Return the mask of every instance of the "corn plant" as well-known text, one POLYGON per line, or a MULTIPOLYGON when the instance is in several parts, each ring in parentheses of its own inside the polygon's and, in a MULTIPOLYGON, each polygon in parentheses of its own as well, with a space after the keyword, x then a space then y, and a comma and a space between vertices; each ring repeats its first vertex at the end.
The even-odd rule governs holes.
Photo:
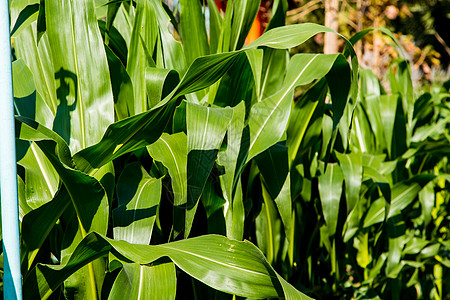
POLYGON ((406 286, 420 286, 423 294, 443 295, 444 286, 436 280, 431 285, 419 279, 432 267, 436 279, 448 264, 447 217, 445 210, 448 201, 446 169, 448 138, 448 107, 445 93, 414 100, 406 62, 400 61, 391 71, 392 94, 387 95, 368 71, 360 73, 361 86, 358 90, 358 64, 352 45, 364 32, 349 41, 341 36, 346 46, 344 53, 327 55, 302 53, 289 57, 289 51, 318 33, 334 31, 316 24, 284 25, 287 0, 274 1, 273 16, 264 35, 247 46, 245 40, 261 1, 240 0, 229 1, 225 14, 218 11, 213 1, 181 1, 173 12, 160 0, 117 1, 18 1, 11 1, 11 26, 15 59, 13 64, 22 255, 23 286, 25 299, 47 298, 88 299, 235 298, 239 297, 304 299, 329 296, 396 295, 406 286), (297 87, 302 87, 301 97, 293 99, 297 87), (405 211, 417 217, 401 217, 405 211), (415 277, 404 283, 412 271, 415 277))
MULTIPOLYGON (((163 2, 155 0, 129 1, 11 1, 12 34, 16 59, 13 64, 16 99, 21 226, 23 248, 24 298, 55 297, 99 299, 176 297, 190 292, 198 298, 204 295, 256 297, 308 298, 272 268, 280 256, 294 266, 295 213, 292 207, 290 171, 304 132, 304 124, 294 132, 288 131, 295 87, 318 81, 322 92, 331 91, 333 122, 332 135, 336 138, 339 124, 344 128, 349 126, 342 117, 349 93, 357 94, 355 82, 358 66, 350 42, 344 38, 351 53, 352 67, 343 55, 301 54, 289 58, 288 49, 302 43, 317 33, 332 31, 324 26, 309 24, 283 27, 287 1, 277 1, 267 33, 246 47, 244 41, 259 7, 259 1, 230 1, 224 16, 220 14, 212 2, 179 1, 179 21, 163 2), (205 4, 209 8, 209 29, 205 25, 205 4), (185 273, 196 280, 187 284, 185 273), (248 194, 256 185, 258 190, 255 195, 248 194)), ((310 105, 301 112, 311 115, 316 105, 310 105)))

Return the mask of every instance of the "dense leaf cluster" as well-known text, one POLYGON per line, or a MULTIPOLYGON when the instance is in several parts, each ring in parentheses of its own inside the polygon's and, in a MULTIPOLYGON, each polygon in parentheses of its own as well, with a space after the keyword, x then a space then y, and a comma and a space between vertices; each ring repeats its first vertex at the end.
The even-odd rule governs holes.
POLYGON ((333 31, 317 24, 283 25, 288 4, 283 0, 274 2, 273 17, 265 34, 249 45, 243 45, 259 6, 259 1, 229 1, 227 11, 222 15, 212 1, 180 1, 179 12, 173 12, 160 0, 116 1, 48 0, 33 4, 11 1, 12 34, 17 59, 13 63, 22 254, 25 299, 47 298, 92 299, 230 298, 235 297, 305 299, 311 297, 399 297, 402 290, 418 296, 443 295, 449 262, 448 223, 448 186, 449 120, 448 91, 437 89, 416 99, 413 93, 408 63, 402 59, 392 64, 388 94, 370 71, 360 70, 352 44, 369 31, 364 31, 349 40, 342 37, 347 46, 343 54, 297 54, 289 58, 289 49, 301 44, 318 33, 333 31), (299 85, 306 91, 294 102, 294 92, 299 85), (210 18, 205 26, 206 7, 210 18))

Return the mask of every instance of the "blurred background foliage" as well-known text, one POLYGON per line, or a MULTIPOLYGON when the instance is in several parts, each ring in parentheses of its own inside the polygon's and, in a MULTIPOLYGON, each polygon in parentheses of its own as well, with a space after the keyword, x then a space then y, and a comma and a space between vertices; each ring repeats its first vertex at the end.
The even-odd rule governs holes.
MULTIPOLYGON (((413 76, 416 81, 433 81, 448 78, 450 57, 450 49, 448 45, 450 40, 449 22, 450 12, 450 2, 446 0, 410 0, 406 1, 384 0, 340 0, 339 5, 339 32, 348 37, 359 31, 371 27, 380 27, 389 28, 401 42, 407 53, 408 57, 412 61, 413 76)), ((368 35, 362 43, 356 46, 362 65, 372 69, 381 78, 388 70, 389 61, 398 56, 389 38, 375 32, 373 35, 368 35)), ((324 23, 324 1, 320 0, 307 1, 303 0, 291 0, 287 23, 317 22, 324 23)), ((309 45, 305 45, 298 51, 318 51, 323 44, 321 37, 317 37, 309 45)))

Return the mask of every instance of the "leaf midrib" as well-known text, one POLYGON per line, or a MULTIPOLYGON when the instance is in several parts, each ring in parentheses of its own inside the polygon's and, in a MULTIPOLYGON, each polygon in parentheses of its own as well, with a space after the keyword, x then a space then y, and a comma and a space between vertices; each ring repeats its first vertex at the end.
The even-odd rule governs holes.
MULTIPOLYGON (((183 183, 183 180, 180 169, 179 170, 178 162, 171 148, 167 142, 166 142, 162 136, 159 138, 165 143, 171 154, 177 171, 177 174, 176 174, 182 186, 183 183)), ((180 198, 184 199, 184 189, 181 189, 182 195, 181 193, 182 197, 180 198)))
POLYGON ((279 106, 282 101, 291 90, 296 84, 299 79, 303 74, 304 72, 309 66, 317 57, 320 54, 315 54, 299 74, 292 83, 286 91, 279 99, 279 100, 269 114, 269 115, 265 120, 263 124, 258 131, 251 143, 249 149, 249 151, 251 151, 256 141, 260 135, 262 131, 271 117, 272 115, 279 106))
POLYGON ((198 254, 194 253, 184 250, 176 248, 174 248, 162 245, 157 245, 157 247, 164 248, 174 251, 177 251, 185 254, 194 256, 214 263, 225 266, 226 267, 234 269, 253 274, 260 276, 269 277, 273 277, 268 274, 257 271, 247 269, 233 265, 229 264, 198 254))

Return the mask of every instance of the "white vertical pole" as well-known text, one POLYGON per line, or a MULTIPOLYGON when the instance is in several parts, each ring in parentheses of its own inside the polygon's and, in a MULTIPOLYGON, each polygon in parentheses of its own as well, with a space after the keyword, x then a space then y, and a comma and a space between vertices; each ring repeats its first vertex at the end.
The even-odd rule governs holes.
POLYGON ((17 188, 17 178, 15 148, 15 131, 13 101, 11 58, 11 48, 8 0, 0 0, 0 180, 2 227, 3 252, 4 274, 3 279, 4 299, 8 300, 17 299, 22 299, 22 287, 20 257, 19 226, 17 188))

